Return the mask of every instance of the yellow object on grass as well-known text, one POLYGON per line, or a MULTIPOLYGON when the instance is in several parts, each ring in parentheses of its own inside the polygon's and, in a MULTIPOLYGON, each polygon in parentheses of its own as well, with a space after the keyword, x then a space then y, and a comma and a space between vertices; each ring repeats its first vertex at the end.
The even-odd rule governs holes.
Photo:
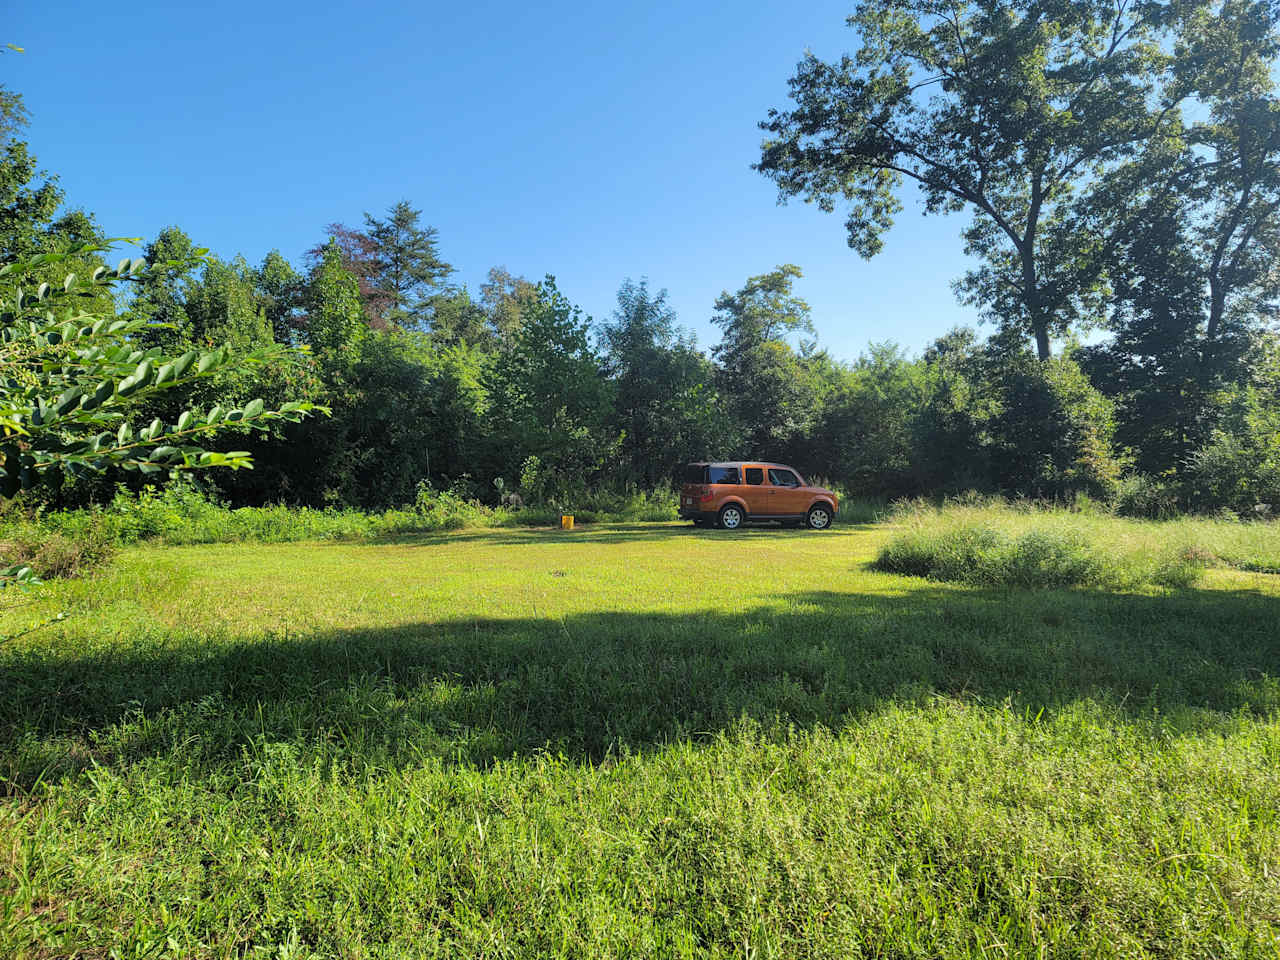
POLYGON ((574 515, 561 515, 561 526, 563 530, 570 530, 574 528, 574 515))

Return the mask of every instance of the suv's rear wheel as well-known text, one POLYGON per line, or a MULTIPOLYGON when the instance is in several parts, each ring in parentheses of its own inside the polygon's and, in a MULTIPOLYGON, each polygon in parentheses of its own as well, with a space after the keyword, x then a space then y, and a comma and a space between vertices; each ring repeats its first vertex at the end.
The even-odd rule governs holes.
POLYGON ((808 512, 806 520, 807 525, 810 529, 817 530, 823 530, 828 528, 832 525, 833 517, 832 512, 829 506, 825 504, 815 504, 808 512))
POLYGON ((734 504, 729 504, 722 508, 719 514, 718 522, 720 527, 727 530, 734 530, 740 528, 745 519, 745 515, 741 507, 734 504))

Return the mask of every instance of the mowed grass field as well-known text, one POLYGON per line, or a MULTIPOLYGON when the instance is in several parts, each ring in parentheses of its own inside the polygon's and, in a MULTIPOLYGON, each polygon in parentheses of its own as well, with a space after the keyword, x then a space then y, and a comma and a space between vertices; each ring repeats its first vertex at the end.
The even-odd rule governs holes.
POLYGON ((69 620, 0 648, 0 957, 1280 957, 1280 576, 1212 568, 1194 589, 1010 591, 881 574, 869 566, 894 528, 845 526, 826 533, 765 529, 728 533, 658 523, 561 531, 465 531, 377 544, 306 544, 131 548, 95 578, 55 584, 37 604, 4 612, 0 629, 65 609, 69 620))

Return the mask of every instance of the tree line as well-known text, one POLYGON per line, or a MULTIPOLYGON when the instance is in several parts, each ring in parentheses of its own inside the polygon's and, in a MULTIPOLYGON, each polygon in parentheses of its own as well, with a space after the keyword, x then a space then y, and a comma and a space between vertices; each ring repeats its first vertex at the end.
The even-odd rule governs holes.
MULTIPOLYGON (((256 470, 222 474, 214 482, 231 501, 379 507, 410 501, 421 481, 491 501, 511 492, 536 501, 569 503, 588 489, 649 489, 669 483, 686 460, 753 456, 785 461, 858 494, 890 497, 984 491, 1041 497, 1117 499, 1135 513, 1280 505, 1280 347, 1274 330, 1280 205, 1280 104, 1276 101, 1277 7, 1264 1, 1107 3, 1082 0, 880 0, 854 8, 858 50, 834 63, 807 56, 790 82, 792 108, 768 113, 758 169, 789 196, 846 212, 850 247, 866 257, 881 251, 908 181, 918 184, 926 213, 968 211, 963 243, 979 265, 956 282, 960 298, 980 308, 987 330, 951 329, 914 357, 890 343, 873 344, 854 362, 839 360, 818 345, 811 309, 794 290, 802 271, 789 263, 737 282, 709 307, 720 339, 705 353, 681 326, 664 293, 644 280, 622 282, 612 316, 593 322, 547 276, 536 282, 495 267, 475 294, 455 282, 438 233, 407 200, 356 225, 330 224, 298 264, 273 251, 258 265, 211 256, 176 226, 151 239, 144 256, 164 267, 138 277, 132 297, 98 306, 138 325, 135 342, 171 353, 214 346, 261 358, 148 399, 146 413, 162 419, 193 405, 304 402, 328 408, 330 416, 271 424, 269 434, 244 438, 256 470)), ((5 90, 0 188, 0 257, 11 259, 103 240, 91 216, 66 208, 55 178, 41 175, 22 133, 22 99, 5 90)), ((99 496, 120 478, 109 472, 47 491, 55 504, 99 496)))

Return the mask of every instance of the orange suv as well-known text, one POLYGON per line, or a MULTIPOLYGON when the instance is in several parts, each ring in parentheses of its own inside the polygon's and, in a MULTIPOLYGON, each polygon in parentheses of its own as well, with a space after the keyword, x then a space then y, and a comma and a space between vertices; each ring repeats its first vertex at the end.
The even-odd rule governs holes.
POLYGON ((807 485, 798 472, 782 464, 734 461, 711 463, 692 463, 685 466, 680 503, 680 516, 698 526, 717 525, 724 529, 738 529, 746 521, 771 520, 802 523, 815 530, 828 529, 834 521, 838 504, 836 495, 828 489, 807 485))

